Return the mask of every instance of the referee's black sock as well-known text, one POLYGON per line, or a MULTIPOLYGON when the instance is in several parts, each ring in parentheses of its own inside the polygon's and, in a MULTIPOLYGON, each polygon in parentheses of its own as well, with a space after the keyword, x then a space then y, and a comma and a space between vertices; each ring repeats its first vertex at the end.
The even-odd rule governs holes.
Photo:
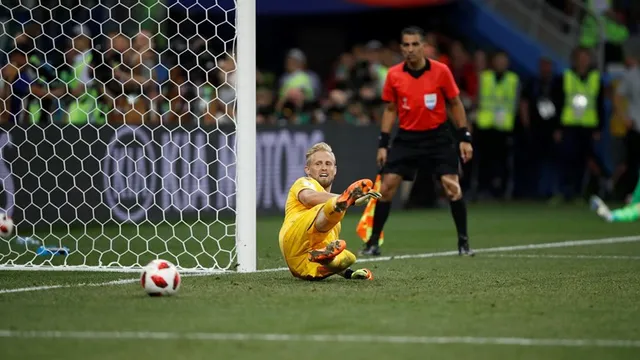
POLYGON ((371 246, 372 245, 378 246, 379 239, 380 235, 389 215, 391 207, 391 202, 378 201, 376 204, 373 220, 372 228, 372 232, 367 245, 371 246))
POLYGON ((466 204, 464 199, 460 199, 456 201, 450 201, 450 207, 451 211, 455 224, 458 235, 458 239, 468 239, 467 228, 467 213, 466 204))

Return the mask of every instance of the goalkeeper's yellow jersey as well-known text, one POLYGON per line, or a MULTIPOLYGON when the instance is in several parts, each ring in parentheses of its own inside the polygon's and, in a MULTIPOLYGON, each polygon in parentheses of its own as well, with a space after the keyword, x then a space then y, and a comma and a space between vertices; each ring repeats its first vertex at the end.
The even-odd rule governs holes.
POLYGON ((284 222, 288 223, 296 219, 300 215, 310 209, 307 207, 299 201, 298 196, 301 191, 307 189, 313 190, 319 192, 325 192, 324 188, 314 179, 309 177, 301 177, 294 182, 289 191, 285 207, 285 217, 284 222))
MULTIPOLYGON (((296 222, 301 222, 299 231, 305 234, 308 229, 309 224, 314 221, 318 211, 325 205, 323 204, 319 204, 311 208, 307 208, 304 204, 299 201, 298 196, 301 191, 307 189, 313 190, 319 192, 327 192, 315 179, 308 177, 301 177, 294 182, 289 191, 285 207, 285 218, 281 230, 281 236, 288 230, 296 227, 296 222)), ((341 224, 337 224, 330 232, 336 236, 340 233, 341 228, 341 224)))
POLYGON ((326 192, 322 186, 313 178, 303 177, 296 180, 289 191, 285 207, 285 218, 281 229, 279 233, 279 241, 281 250, 290 267, 302 271, 301 269, 306 266, 308 250, 312 248, 319 248, 325 246, 329 242, 338 239, 341 229, 341 223, 336 224, 328 233, 317 233, 313 227, 313 224, 318 213, 324 207, 324 203, 318 204, 313 207, 309 208, 299 201, 298 196, 301 191, 307 189, 313 190, 319 192, 326 192))

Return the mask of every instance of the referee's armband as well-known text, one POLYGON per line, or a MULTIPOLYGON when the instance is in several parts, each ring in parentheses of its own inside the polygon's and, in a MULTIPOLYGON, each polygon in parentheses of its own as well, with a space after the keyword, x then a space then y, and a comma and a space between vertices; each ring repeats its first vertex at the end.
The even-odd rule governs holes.
POLYGON ((388 148, 390 139, 390 135, 389 133, 381 132, 379 136, 379 143, 378 147, 381 148, 388 148))
POLYGON ((461 142, 466 142, 471 143, 472 141, 472 137, 470 132, 467 127, 463 127, 463 128, 458 129, 458 140, 461 142))

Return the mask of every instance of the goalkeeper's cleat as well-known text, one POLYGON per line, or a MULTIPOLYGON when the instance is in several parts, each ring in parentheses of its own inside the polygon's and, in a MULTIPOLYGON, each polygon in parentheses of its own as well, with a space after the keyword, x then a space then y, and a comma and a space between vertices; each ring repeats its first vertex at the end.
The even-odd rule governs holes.
POLYGON ((352 274, 350 279, 363 280, 373 280, 373 275, 371 271, 365 268, 361 269, 359 269, 354 271, 352 274))
POLYGON ((336 212, 341 212, 345 211, 348 207, 352 206, 357 200, 365 195, 370 192, 373 187, 373 182, 368 179, 363 179, 357 181, 353 183, 337 198, 335 208, 336 212))
POLYGON ((336 240, 329 243, 325 248, 319 249, 314 249, 309 252, 309 261, 314 262, 323 263, 332 260, 346 249, 346 242, 343 240, 336 240))
POLYGON ((471 249, 470 248, 468 238, 464 237, 460 237, 458 240, 458 245, 459 255, 461 256, 465 255, 466 256, 475 256, 475 252, 471 249))
POLYGON ((611 211, 601 198, 595 195, 591 196, 590 201, 591 209, 596 211, 597 215, 606 220, 607 221, 611 222, 613 218, 611 211))

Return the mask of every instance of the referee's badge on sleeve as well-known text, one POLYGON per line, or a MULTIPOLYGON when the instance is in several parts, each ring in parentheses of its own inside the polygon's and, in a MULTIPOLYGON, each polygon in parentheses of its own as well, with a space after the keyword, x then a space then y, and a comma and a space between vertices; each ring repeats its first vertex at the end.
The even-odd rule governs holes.
POLYGON ((433 93, 434 94, 425 94, 424 97, 425 105, 429 110, 433 110, 436 106, 437 102, 437 94, 433 93))

